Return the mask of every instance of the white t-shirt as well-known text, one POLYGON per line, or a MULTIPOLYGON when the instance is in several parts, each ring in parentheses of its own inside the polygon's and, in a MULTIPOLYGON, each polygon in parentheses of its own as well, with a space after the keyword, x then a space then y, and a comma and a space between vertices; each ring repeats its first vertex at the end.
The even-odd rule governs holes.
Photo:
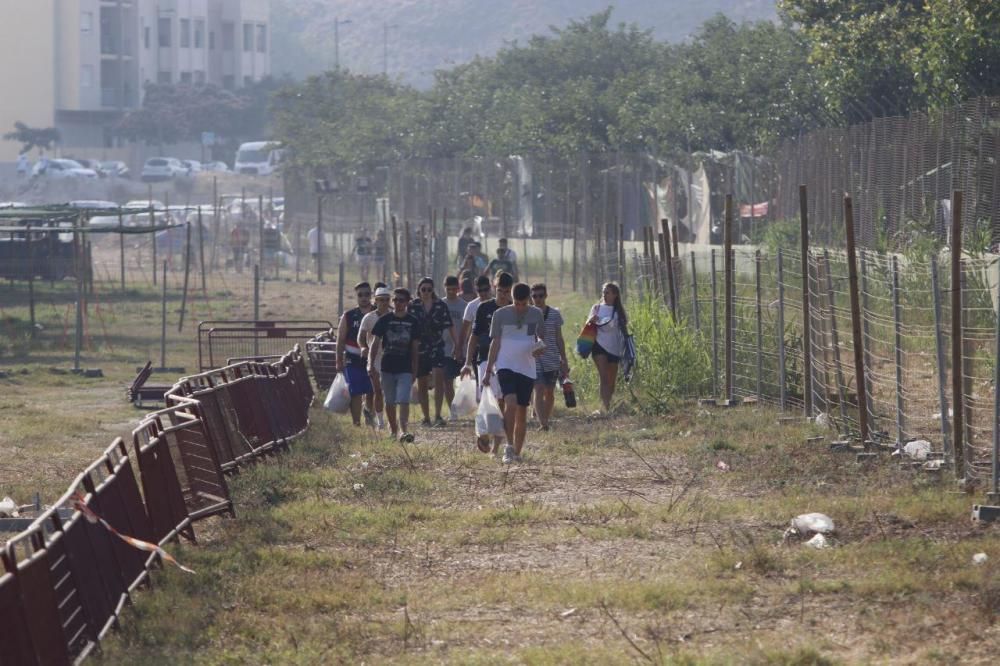
MULTIPOLYGON (((378 314, 377 310, 373 310, 365 315, 362 319, 359 328, 359 343, 362 341, 367 341, 371 332, 378 320, 382 315, 378 314)), ((378 355, 376 358, 374 367, 380 368, 383 352, 384 345, 380 347, 378 355)), ((387 312, 392 312, 390 308, 387 312)), ((370 341, 368 345, 370 349, 370 341)))
POLYGON ((597 315, 598 322, 596 342, 611 355, 620 356, 624 353, 624 338, 620 327, 617 313, 614 306, 598 302, 591 310, 591 316, 597 315), (608 322, 603 325, 599 325, 604 321, 608 322))
POLYGON ((495 370, 507 369, 530 378, 536 378, 536 360, 533 354, 538 335, 542 332, 543 314, 541 310, 529 305, 523 315, 519 317, 514 306, 510 305, 498 309, 494 314, 491 322, 490 337, 495 340, 500 337, 501 345, 496 359, 495 370))
POLYGON ((481 298, 478 297, 467 303, 463 317, 463 321, 474 324, 479 305, 483 302, 481 298))

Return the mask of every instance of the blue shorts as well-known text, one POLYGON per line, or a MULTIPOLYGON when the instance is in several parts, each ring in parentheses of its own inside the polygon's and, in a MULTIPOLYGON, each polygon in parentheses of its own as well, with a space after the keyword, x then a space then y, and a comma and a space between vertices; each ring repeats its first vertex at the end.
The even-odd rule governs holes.
POLYGON ((445 357, 444 362, 444 377, 446 382, 450 382, 459 377, 461 372, 462 365, 452 357, 445 357))
POLYGON ((382 371, 381 374, 381 382, 385 403, 388 405, 409 404, 413 377, 412 373, 391 373, 382 371))
POLYGON ((344 374, 348 385, 349 393, 352 396, 372 394, 374 391, 371 381, 366 369, 364 365, 347 365, 344 370, 344 374))

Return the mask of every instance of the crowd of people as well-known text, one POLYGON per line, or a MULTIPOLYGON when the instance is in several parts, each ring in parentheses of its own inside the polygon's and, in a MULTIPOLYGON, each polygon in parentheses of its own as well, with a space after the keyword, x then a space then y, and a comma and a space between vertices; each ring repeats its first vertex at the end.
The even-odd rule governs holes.
MULTIPOLYGON (((444 297, 438 295, 432 277, 420 278, 415 291, 362 279, 354 288, 357 305, 341 314, 336 334, 336 367, 346 381, 353 424, 373 427, 404 443, 415 441, 410 424, 410 404, 418 404, 424 428, 445 428, 459 416, 452 412, 456 383, 475 379, 477 403, 490 390, 502 415, 504 433, 476 437, 479 450, 501 456, 505 464, 521 462, 531 409, 539 431, 551 428, 556 385, 568 381, 569 365, 563 330, 566 323, 559 309, 549 304, 546 284, 517 282, 517 255, 502 242, 493 261, 486 262, 475 239, 460 246, 460 275, 449 275, 444 282, 444 297)), ((626 339, 627 316, 617 284, 605 284, 602 300, 592 306, 587 325, 598 330, 590 353, 598 372, 602 409, 609 411, 626 339)))

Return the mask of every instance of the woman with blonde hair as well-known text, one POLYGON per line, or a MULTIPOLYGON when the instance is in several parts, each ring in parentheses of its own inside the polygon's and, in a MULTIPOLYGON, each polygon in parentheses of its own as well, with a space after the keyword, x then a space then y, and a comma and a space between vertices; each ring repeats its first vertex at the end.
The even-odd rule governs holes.
POLYGON ((615 390, 620 361, 624 353, 627 327, 627 314, 621 302, 621 292, 619 286, 613 282, 603 284, 602 293, 602 300, 592 306, 588 323, 597 325, 596 339, 591 354, 599 375, 600 397, 604 413, 610 412, 612 398, 615 390))

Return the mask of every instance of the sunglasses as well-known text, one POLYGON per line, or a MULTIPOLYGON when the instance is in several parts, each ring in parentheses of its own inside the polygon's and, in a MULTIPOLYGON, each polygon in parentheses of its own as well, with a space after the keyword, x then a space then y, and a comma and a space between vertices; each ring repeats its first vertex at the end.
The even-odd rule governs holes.
POLYGON ((372 294, 371 292, 358 292, 357 295, 358 298, 370 298, 372 294))
POLYGON ((532 295, 531 293, 531 298, 535 299, 539 299, 547 297, 546 296, 546 294, 542 293, 533 293, 532 295))
POLYGON ((434 289, 430 288, 422 288, 418 291, 420 291, 420 293, 432 293, 434 289))
POLYGON ((409 299, 408 299, 401 297, 392 298, 393 302, 402 303, 407 303, 409 299))
POLYGON ((477 289, 477 293, 487 293, 491 290, 488 288, 480 288, 482 289, 477 289))

